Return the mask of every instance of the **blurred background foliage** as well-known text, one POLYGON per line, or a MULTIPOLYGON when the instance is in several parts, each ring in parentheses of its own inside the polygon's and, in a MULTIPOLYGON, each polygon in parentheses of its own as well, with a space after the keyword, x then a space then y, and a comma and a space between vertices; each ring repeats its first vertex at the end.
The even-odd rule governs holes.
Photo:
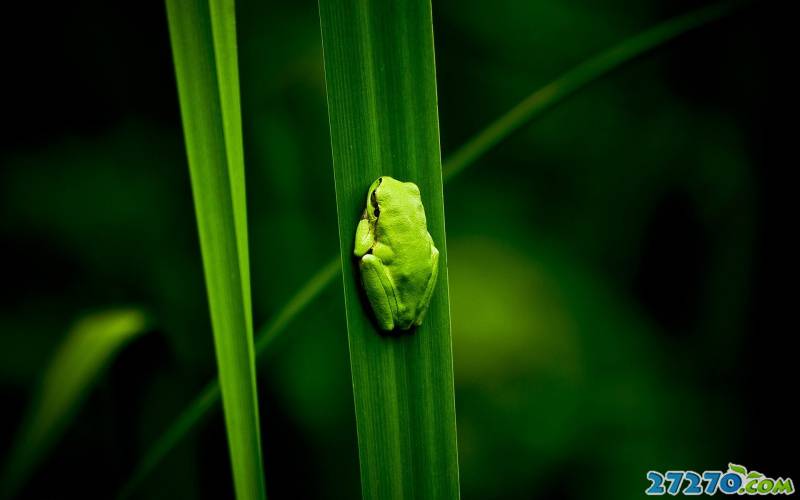
MULTIPOLYGON (((672 468, 718 469, 733 460, 775 475, 789 475, 779 442, 797 419, 775 407, 754 408, 747 398, 757 388, 766 402, 786 397, 785 351, 755 358, 746 347, 758 342, 779 346, 785 332, 765 332, 760 321, 768 296, 769 249, 763 236, 770 218, 761 96, 767 93, 763 10, 754 8, 690 34, 594 84, 516 134, 446 186, 458 427, 462 489, 464 498, 638 498, 646 485, 644 471, 672 468)), ((214 356, 163 4, 154 1, 129 4, 93 1, 52 5, 44 15, 32 5, 15 5, 10 18, 37 22, 36 34, 15 45, 9 64, 16 70, 5 119, 14 126, 0 138, 0 247, 5 255, 0 318, 1 459, 7 454, 44 367, 74 320, 86 312, 134 304, 146 307, 154 327, 121 352, 23 492, 23 498, 49 498, 79 491, 83 498, 109 498, 129 475, 138 458, 215 373, 214 356)), ((260 326, 338 249, 333 183, 316 2, 237 2, 255 321, 260 326)), ((601 50, 660 21, 702 4, 685 1, 622 2, 441 0, 433 2, 443 156, 532 91, 601 50)), ((358 498, 360 490, 343 305, 339 280, 292 324, 258 366, 268 491, 273 498, 358 498)), ((217 412, 171 454, 138 492, 142 498, 230 498, 232 488, 221 413, 217 412)))

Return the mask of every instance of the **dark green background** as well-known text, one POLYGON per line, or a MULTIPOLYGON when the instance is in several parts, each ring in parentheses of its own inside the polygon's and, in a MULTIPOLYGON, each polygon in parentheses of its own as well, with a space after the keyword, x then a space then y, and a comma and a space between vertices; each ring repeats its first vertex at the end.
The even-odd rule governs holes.
MULTIPOLYGON (((798 414, 786 403, 795 393, 795 332, 784 320, 780 247, 774 152, 769 141, 775 95, 770 83, 774 5, 759 4, 672 43, 594 84, 505 142, 445 187, 461 476, 463 498, 639 498, 647 469, 724 469, 731 460, 774 477, 791 475, 788 459, 798 414)), ((4 255, 0 307, 0 459, 4 458, 38 375, 73 320, 85 312, 120 305, 140 305, 152 314, 156 327, 119 356, 25 490, 24 498, 110 498, 149 445, 216 371, 164 9, 161 3, 80 2, 67 4, 14 6, 5 14, 6 86, 0 154, 0 248, 4 255)), ((237 4, 255 320, 261 326, 338 248, 334 193, 316 3, 241 0, 237 4)), ((581 61, 643 29, 702 4, 693 2, 450 0, 433 2, 443 157, 523 97, 581 61)), ((268 490, 272 498, 357 498, 360 490, 341 283, 338 279, 290 328, 259 365, 259 386, 268 490)), ((231 498, 232 486, 221 414, 217 412, 180 446, 139 491, 142 498, 231 498)))

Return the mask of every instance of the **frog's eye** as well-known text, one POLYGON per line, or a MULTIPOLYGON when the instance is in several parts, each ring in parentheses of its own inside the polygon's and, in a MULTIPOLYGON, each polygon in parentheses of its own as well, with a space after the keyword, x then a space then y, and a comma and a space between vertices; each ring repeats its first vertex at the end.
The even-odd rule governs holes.
POLYGON ((383 179, 384 178, 380 177, 371 185, 368 195, 368 200, 370 211, 373 216, 377 218, 379 215, 380 211, 378 207, 377 190, 381 184, 383 179))
POLYGON ((373 192, 372 199, 372 208, 373 216, 377 218, 380 214, 380 210, 378 204, 377 199, 374 193, 373 192))

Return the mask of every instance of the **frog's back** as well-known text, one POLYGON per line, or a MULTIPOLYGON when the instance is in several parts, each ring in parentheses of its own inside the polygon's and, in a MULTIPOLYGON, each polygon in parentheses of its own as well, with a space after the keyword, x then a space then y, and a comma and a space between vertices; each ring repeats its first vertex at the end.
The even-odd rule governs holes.
MULTIPOLYGON (((396 183, 393 188, 379 194, 381 208, 376 236, 377 243, 375 253, 389 269, 397 289, 402 290, 407 297, 422 297, 432 274, 432 239, 427 230, 427 222, 418 187, 412 183, 402 183, 390 178, 384 178, 384 183, 396 183), (381 231, 381 227, 391 227, 392 231, 381 231)), ((404 308, 398 312, 400 324, 407 328, 416 320, 420 304, 408 304, 407 300, 403 300, 404 308)))
MULTIPOLYGON (((412 182, 401 182, 389 177, 384 177, 383 183, 394 187, 379 193, 381 210, 376 235, 376 240, 392 249, 393 256, 389 256, 390 260, 397 259, 402 259, 408 264, 418 263, 422 266, 429 264, 431 252, 430 245, 430 236, 427 230, 427 222, 418 187, 412 182), (380 230, 391 227, 392 231, 380 230)), ((385 265, 389 263, 384 260, 385 265)))

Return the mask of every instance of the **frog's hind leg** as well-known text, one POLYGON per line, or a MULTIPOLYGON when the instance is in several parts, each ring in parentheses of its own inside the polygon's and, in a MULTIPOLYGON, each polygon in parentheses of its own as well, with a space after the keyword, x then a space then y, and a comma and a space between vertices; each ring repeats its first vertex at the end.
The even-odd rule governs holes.
POLYGON ((379 325, 383 330, 392 331, 395 326, 394 319, 397 315, 397 301, 394 293, 394 289, 386 270, 380 259, 371 254, 367 254, 362 257, 360 264, 361 274, 365 292, 374 312, 379 325))
POLYGON ((438 275, 438 269, 439 251, 431 244, 432 254, 432 271, 423 296, 420 302, 421 308, 417 314, 417 318, 414 323, 415 326, 420 326, 427 312, 432 294, 436 284, 438 275))

